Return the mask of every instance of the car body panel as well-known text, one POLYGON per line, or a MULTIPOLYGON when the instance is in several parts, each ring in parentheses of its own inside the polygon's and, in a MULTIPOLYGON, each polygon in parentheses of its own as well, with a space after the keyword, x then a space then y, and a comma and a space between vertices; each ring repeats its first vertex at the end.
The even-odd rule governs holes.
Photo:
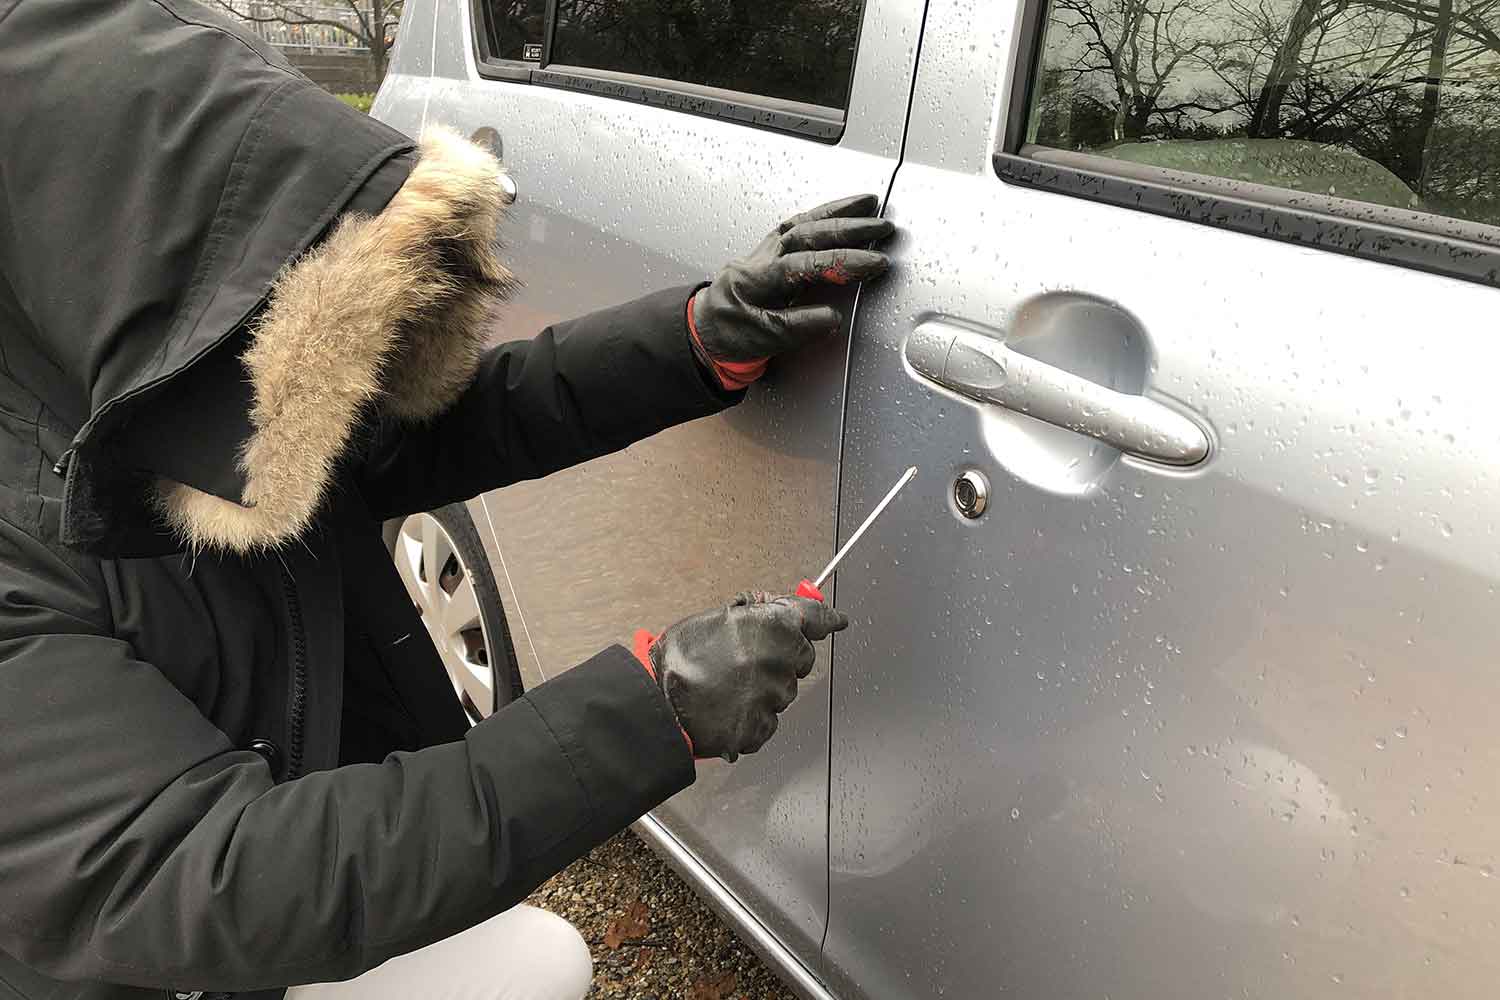
POLYGON ((1500 690, 1489 642, 1497 597, 1500 439, 1490 415, 1500 344, 1486 329, 1495 293, 1478 285, 1001 182, 992 168, 1020 12, 1013 3, 932 0, 905 155, 887 210, 901 230, 892 279, 865 294, 853 343, 840 520, 846 534, 909 463, 922 472, 838 573, 836 599, 855 621, 837 644, 833 708, 830 926, 824 962, 840 996, 1113 998, 1490 996, 1500 967, 1493 941, 1500 908, 1500 813, 1493 720, 1500 690), (1119 457, 1070 432, 947 394, 903 363, 905 338, 933 319, 993 333, 1097 379, 1112 344, 1092 325, 1036 326, 1059 296, 1082 295, 1145 331, 1126 360, 1146 373, 1147 392, 1210 429, 1214 451, 1203 466, 1179 471, 1119 457), (961 518, 949 490, 963 470, 979 469, 992 485, 985 515, 961 518))
MULTIPOLYGON (((751 249, 780 219, 837 196, 887 190, 899 153, 921 14, 919 4, 871 0, 866 11, 845 135, 837 145, 589 94, 480 77, 474 60, 468 3, 412 1, 406 17, 436 24, 435 67, 428 76, 397 73, 377 104, 385 112, 422 108, 421 127, 444 123, 469 134, 482 127, 495 128, 520 195, 502 230, 507 261, 525 283, 506 309, 497 338, 527 337, 555 321, 628 300, 659 287, 703 281, 728 260, 751 249)), ((508 590, 523 672, 552 676, 644 626, 657 630, 747 588, 786 589, 826 560, 833 550, 846 339, 840 335, 778 362, 745 403, 724 415, 674 429, 620 453, 536 482, 517 484, 481 498, 502 589, 508 590)), ((828 665, 823 655, 782 722, 773 750, 736 763, 702 762, 697 783, 654 814, 800 961, 815 969, 826 921, 828 665)))
MULTIPOLYGON (((931 0, 890 215, 901 228, 892 277, 862 296, 845 378, 846 344, 828 343, 786 360, 738 411, 671 431, 619 455, 473 502, 529 679, 555 673, 642 625, 659 627, 741 587, 780 588, 817 569, 908 464, 922 472, 839 571, 831 594, 855 620, 819 664, 769 751, 735 765, 703 764, 698 786, 658 811, 646 833, 806 995, 856 997, 1481 997, 1492 993, 1500 847, 1492 722, 1500 688, 1485 642, 1500 602, 1494 529, 1500 437, 1487 420, 1500 347, 1484 328, 1494 291, 1455 280, 1001 182, 992 166, 1020 45, 1018 4, 931 0), (1070 372, 1147 395, 1200 424, 1212 443, 1206 463, 1180 471, 1120 456, 1084 437, 944 392, 902 359, 907 336, 924 322, 981 331, 1070 372), (961 518, 950 489, 963 471, 982 472, 991 489, 983 517, 961 518)), ((413 133, 432 122, 497 129, 521 193, 504 232, 527 286, 506 313, 507 337, 674 282, 701 280, 782 215, 854 189, 884 190, 900 154, 922 5, 871 0, 846 132, 838 146, 573 92, 478 78, 465 3, 412 0, 376 114, 413 133)))
POLYGON ((388 69, 372 103, 369 114, 414 137, 421 133, 426 99, 432 74, 435 4, 428 2, 408 2, 403 7, 389 59, 388 69))

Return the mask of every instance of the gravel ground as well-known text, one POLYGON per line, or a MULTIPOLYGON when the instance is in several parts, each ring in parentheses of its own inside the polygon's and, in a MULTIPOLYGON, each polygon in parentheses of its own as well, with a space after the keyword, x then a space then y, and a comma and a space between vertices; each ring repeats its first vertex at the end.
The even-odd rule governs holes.
POLYGON ((588 998, 627 998, 631 1000, 795 1000, 794 996, 709 908, 633 833, 628 830, 605 843, 539 888, 526 902, 568 918, 588 940, 596 972, 588 998))

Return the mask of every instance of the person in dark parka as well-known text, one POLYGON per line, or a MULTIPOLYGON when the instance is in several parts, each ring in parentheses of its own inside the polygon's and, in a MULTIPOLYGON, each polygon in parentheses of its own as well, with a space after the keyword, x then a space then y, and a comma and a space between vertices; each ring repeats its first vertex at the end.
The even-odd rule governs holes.
POLYGON ((470 728, 381 540, 381 522, 575 464, 735 403, 769 357, 839 325, 834 309, 799 304, 799 289, 877 276, 887 259, 863 248, 890 233, 870 198, 847 199, 788 222, 704 287, 671 289, 490 349, 492 309, 513 283, 492 246, 503 207, 498 164, 486 150, 439 128, 416 143, 321 92, 270 49, 188 0, 0 0, 0 634, 0 997, 107 1000, 193 996, 281 997, 289 987, 348 980, 496 917, 565 865, 694 780, 693 755, 734 757, 762 746, 813 660, 812 643, 848 621, 818 601, 749 595, 676 625, 638 652, 612 646, 470 728))

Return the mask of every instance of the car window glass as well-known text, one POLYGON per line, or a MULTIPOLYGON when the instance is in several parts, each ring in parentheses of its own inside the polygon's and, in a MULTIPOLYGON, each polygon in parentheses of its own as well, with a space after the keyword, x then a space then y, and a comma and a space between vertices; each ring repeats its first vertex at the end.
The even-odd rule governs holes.
POLYGON ((623 72, 844 109, 864 0, 557 0, 557 22, 551 59, 555 63, 623 72))
POLYGON ((484 0, 485 26, 490 35, 488 49, 494 58, 540 63, 545 31, 546 0, 484 0))
POLYGON ((1500 0, 1049 0, 1028 125, 1028 141, 1050 147, 1086 152, 1138 163, 1500 225, 1500 0))

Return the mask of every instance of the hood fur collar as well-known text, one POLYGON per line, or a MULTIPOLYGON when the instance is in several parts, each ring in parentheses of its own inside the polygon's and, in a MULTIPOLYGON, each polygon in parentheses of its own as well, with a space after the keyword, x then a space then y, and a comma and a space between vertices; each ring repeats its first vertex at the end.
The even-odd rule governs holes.
POLYGON ((171 526, 193 547, 248 552, 274 547, 298 536, 311 524, 324 500, 337 465, 366 409, 374 406, 403 421, 426 421, 447 408, 470 383, 486 340, 486 318, 514 283, 496 254, 495 236, 504 208, 499 164, 490 152, 446 129, 433 129, 422 139, 421 157, 402 187, 378 216, 346 216, 325 241, 281 273, 241 359, 253 390, 252 433, 242 446, 239 462, 246 484, 239 504, 169 480, 158 483, 158 503, 171 526))

